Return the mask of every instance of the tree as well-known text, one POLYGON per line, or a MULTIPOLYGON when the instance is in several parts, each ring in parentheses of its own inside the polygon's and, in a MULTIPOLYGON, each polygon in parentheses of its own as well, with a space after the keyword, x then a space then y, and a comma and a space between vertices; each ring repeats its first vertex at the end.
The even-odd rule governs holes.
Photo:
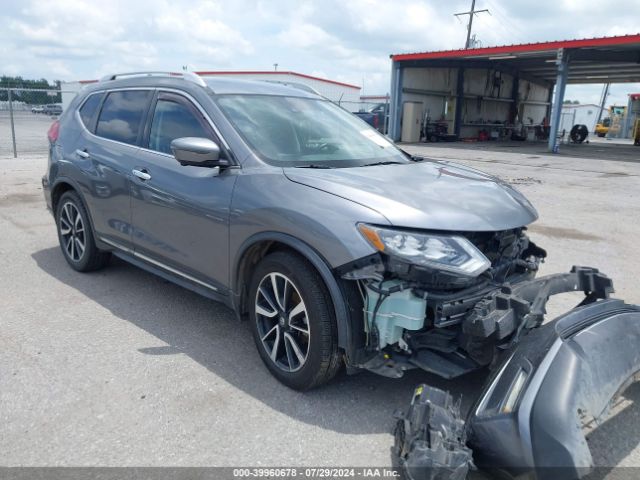
MULTIPOLYGON (((4 89, 8 88, 12 88, 12 98, 17 101, 22 101, 28 104, 49 104, 61 102, 60 85, 59 80, 52 85, 45 79, 34 80, 28 79, 24 79, 19 76, 16 77, 0 76, 0 88, 4 89), (51 95, 45 90, 59 90, 55 95, 51 95), (20 90, 22 89, 35 89, 43 91, 20 90)), ((7 90, 0 90, 0 101, 8 101, 8 94, 7 90)))

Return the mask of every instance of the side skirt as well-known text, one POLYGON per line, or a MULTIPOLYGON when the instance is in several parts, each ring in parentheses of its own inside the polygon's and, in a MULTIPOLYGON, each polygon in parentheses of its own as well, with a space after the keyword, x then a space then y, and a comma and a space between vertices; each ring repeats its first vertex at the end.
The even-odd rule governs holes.
POLYGON ((125 261, 137 267, 154 274, 177 285, 201 295, 205 297, 224 304, 233 310, 233 306, 229 295, 223 294, 189 281, 179 276, 144 261, 130 254, 113 248, 112 254, 125 261))

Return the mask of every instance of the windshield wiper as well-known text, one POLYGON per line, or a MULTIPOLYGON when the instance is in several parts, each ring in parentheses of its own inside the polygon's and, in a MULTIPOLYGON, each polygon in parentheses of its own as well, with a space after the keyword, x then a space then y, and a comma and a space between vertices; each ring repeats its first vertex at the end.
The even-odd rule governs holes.
POLYGON ((425 160, 425 157, 423 157, 411 154, 406 151, 402 149, 399 149, 407 158, 413 162, 421 162, 425 160))
POLYGON ((402 162, 392 161, 380 161, 382 162, 378 162, 361 165, 360 167, 365 167, 383 165, 402 164, 404 164, 402 162))
POLYGON ((308 165, 298 165, 293 167, 296 168, 302 168, 321 169, 332 169, 336 167, 318 164, 310 164, 308 165))

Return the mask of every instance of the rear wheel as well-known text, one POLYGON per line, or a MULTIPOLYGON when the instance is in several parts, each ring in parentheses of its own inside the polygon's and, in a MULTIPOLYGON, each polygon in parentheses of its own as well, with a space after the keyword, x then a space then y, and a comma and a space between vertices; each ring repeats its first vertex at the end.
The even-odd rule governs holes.
POLYGON ((308 262, 299 256, 288 252, 276 252, 265 257, 257 266, 252 277, 249 296, 251 324, 255 342, 261 357, 270 372, 284 384, 296 390, 307 390, 325 383, 335 376, 341 364, 337 343, 336 322, 332 304, 325 286, 319 275, 308 262))
POLYGON ((107 265, 111 253, 99 250, 96 246, 86 210, 78 194, 73 191, 66 191, 57 203, 55 216, 59 241, 65 259, 72 268, 82 273, 99 269, 107 265))

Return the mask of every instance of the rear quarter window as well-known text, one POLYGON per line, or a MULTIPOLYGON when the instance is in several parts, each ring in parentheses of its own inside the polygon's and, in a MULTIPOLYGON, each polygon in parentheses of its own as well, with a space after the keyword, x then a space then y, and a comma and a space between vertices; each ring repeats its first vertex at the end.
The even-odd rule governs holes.
POLYGON ((96 130, 96 135, 109 139, 129 144, 136 144, 151 93, 151 91, 139 90, 133 90, 131 91, 115 91, 108 94, 103 104, 98 120, 96 130))
POLYGON ((93 132, 95 116, 100 105, 103 95, 102 93, 97 93, 89 96, 85 101, 79 110, 79 114, 82 122, 89 131, 93 132))

